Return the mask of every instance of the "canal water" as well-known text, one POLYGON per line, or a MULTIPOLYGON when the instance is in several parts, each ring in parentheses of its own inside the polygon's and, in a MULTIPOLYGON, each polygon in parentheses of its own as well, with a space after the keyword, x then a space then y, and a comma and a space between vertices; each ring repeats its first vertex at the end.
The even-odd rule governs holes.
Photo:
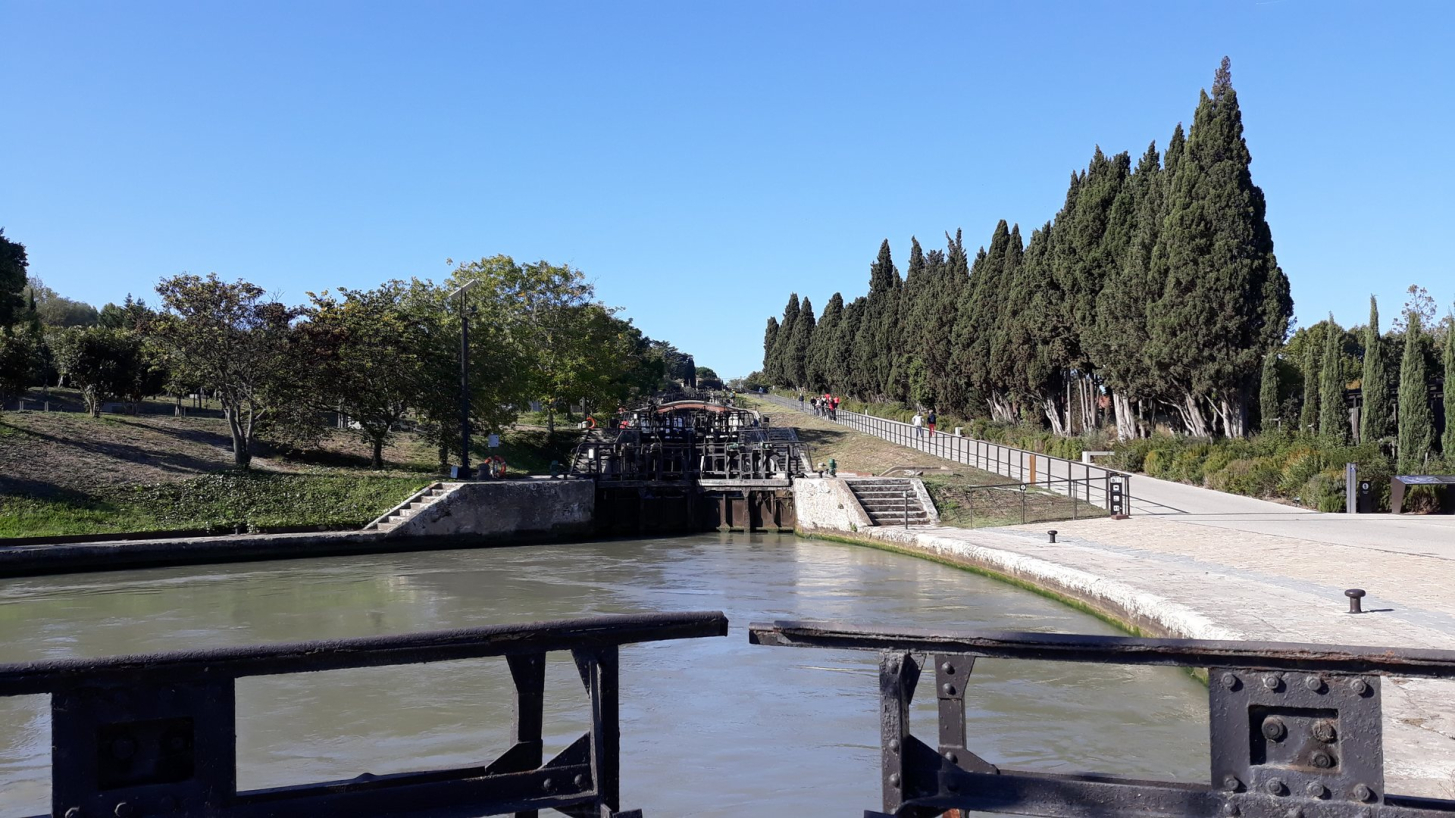
MULTIPOLYGON (((855 815, 879 806, 876 654, 750 646, 744 629, 752 621, 808 617, 877 626, 963 627, 1110 634, 1110 626, 1050 600, 961 570, 902 555, 781 535, 713 534, 692 537, 290 561, 21 579, 0 582, 0 663, 372 635, 629 612, 723 610, 732 621, 729 637, 629 646, 621 651, 623 807, 644 807, 648 816, 855 815)), ((512 689, 503 659, 243 679, 238 684, 239 787, 246 789, 486 762, 508 745, 512 689)), ((1208 774, 1206 692, 1193 678, 1173 669, 980 660, 967 690, 968 746, 992 762, 1025 769, 1099 772, 1203 782, 1208 774)), ((45 698, 0 699, 0 816, 34 815, 49 811, 49 717, 45 698)), ((585 695, 568 654, 550 655, 546 691, 547 757, 571 742, 588 724, 585 695)), ((935 743, 933 676, 922 681, 912 720, 918 736, 935 743)))

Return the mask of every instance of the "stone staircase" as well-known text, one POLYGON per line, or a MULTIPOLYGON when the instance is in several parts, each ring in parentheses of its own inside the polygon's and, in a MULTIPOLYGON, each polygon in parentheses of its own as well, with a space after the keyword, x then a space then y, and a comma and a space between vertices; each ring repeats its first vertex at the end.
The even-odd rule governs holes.
POLYGON ((462 482, 434 482, 365 526, 362 530, 367 531, 389 532, 417 514, 425 508, 462 486, 462 482))
POLYGON ((934 522, 924 506, 913 480, 907 479, 884 478, 859 478, 845 481, 867 515, 876 526, 905 526, 907 517, 908 525, 927 525, 934 522))

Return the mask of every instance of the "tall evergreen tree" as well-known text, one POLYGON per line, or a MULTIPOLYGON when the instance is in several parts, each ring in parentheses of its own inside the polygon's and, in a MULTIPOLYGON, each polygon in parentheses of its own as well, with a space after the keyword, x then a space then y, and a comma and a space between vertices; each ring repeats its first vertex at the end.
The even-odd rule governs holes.
POLYGON ((844 307, 842 295, 836 292, 829 300, 813 332, 809 347, 807 363, 807 385, 812 391, 822 392, 832 388, 838 368, 834 360, 840 356, 841 324, 844 307))
POLYGON ((808 357, 816 322, 812 306, 809 299, 805 296, 800 303, 800 309, 793 328, 793 336, 787 349, 786 374, 789 382, 793 387, 805 388, 808 384, 807 369, 808 357))
POLYGON ((1280 427, 1278 423, 1280 416, 1279 384, 1276 352, 1270 352, 1265 357, 1260 380, 1260 430, 1266 433, 1274 431, 1280 427))
POLYGON ((1327 325, 1320 369, 1319 434, 1343 442, 1347 439, 1348 422, 1343 392, 1345 384, 1339 355, 1343 331, 1334 320, 1331 312, 1327 325))
MULTIPOLYGON (((21 292, 26 288, 28 264, 25 245, 5 238, 3 228, 0 228, 0 328, 6 328, 17 322, 25 311, 26 301, 21 292)), ((32 303, 34 298, 33 292, 31 297, 32 303)))
POLYGON ((764 339, 764 352, 762 368, 763 375, 770 383, 775 381, 773 374, 773 357, 780 328, 779 323, 775 317, 770 316, 767 321, 764 339))
POLYGON ((1305 343, 1302 366, 1303 384, 1303 401, 1300 416, 1300 435, 1310 435, 1317 431, 1320 414, 1320 377, 1319 356, 1313 343, 1305 343))
POLYGON ((916 237, 912 236, 909 261, 898 301, 895 325, 891 328, 895 350, 893 367, 889 379, 889 391, 891 399, 903 401, 910 397, 910 384, 915 372, 922 371, 922 328, 919 323, 919 306, 930 291, 929 271, 923 250, 916 237))
POLYGON ((1364 345, 1365 349, 1361 381, 1362 406, 1360 416, 1360 442, 1377 442, 1390 436, 1393 430, 1392 404, 1387 385, 1388 380, 1386 356, 1379 326, 1379 316, 1376 298, 1370 295, 1370 320, 1365 332, 1364 345))
POLYGON ((1153 311, 1151 342, 1157 362, 1177 385, 1179 408, 1193 435, 1208 435, 1214 428, 1203 411, 1209 408, 1227 436, 1243 435, 1250 378, 1266 353, 1282 343, 1293 308, 1288 283, 1274 256, 1263 193, 1250 179, 1251 156, 1244 139, 1237 96, 1231 85, 1229 61, 1225 58, 1215 77, 1211 96, 1203 92, 1184 154, 1174 172, 1168 212, 1159 241, 1165 250, 1169 274, 1161 297, 1153 311))
POLYGON ((871 266, 869 291, 854 344, 853 361, 861 380, 860 397, 870 400, 882 400, 887 396, 897 343, 895 327, 898 316, 897 310, 901 283, 899 273, 892 260, 889 242, 886 238, 881 244, 877 258, 871 266))
POLYGON ((779 323, 779 330, 776 337, 770 361, 765 369, 765 377, 775 384, 781 386, 791 386, 792 377, 791 366, 791 351, 795 337, 794 330, 800 311, 799 299, 796 293, 792 293, 785 307, 782 319, 779 323))
POLYGON ((970 284, 970 263, 963 241, 962 231, 957 229, 953 237, 946 233, 947 246, 943 263, 940 267, 933 298, 926 306, 925 334, 928 340, 924 352, 929 389, 938 405, 971 416, 964 379, 956 368, 956 363, 963 357, 957 344, 956 326, 962 300, 970 284))
POLYGON ((1401 363, 1398 412, 1398 465, 1401 474, 1421 474, 1433 447, 1433 418, 1429 403, 1426 365, 1421 337, 1421 315, 1412 311, 1407 317, 1404 352, 1401 363))
POLYGON ((1455 315, 1451 316, 1447 323, 1444 339, 1442 360, 1443 368, 1444 431, 1441 440, 1443 455, 1448 467, 1455 466, 1455 315))

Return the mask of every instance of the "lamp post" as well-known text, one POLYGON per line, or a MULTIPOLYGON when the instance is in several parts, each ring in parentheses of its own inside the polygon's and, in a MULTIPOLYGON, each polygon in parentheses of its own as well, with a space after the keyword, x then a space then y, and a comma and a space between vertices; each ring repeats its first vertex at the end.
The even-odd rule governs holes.
POLYGON ((466 295, 468 290, 478 283, 478 278, 467 282, 450 294, 449 299, 459 296, 461 321, 460 375, 461 427, 461 440, 462 444, 461 465, 452 469, 451 478, 459 480, 469 480, 472 476, 470 461, 470 403, 468 381, 468 312, 466 295))

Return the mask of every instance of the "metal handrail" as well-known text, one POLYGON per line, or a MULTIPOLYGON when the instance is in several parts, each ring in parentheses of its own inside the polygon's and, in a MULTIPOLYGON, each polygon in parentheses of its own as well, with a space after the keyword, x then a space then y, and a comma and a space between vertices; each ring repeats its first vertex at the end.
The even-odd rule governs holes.
MULTIPOLYGON (((1130 473, 1097 465, 1017 448, 998 443, 936 431, 931 435, 925 428, 895 420, 839 409, 834 417, 823 416, 826 420, 938 457, 972 467, 1054 489, 1056 481, 1075 483, 1083 483, 1083 501, 1104 508, 1111 505, 1112 491, 1110 485, 1114 479, 1122 482, 1124 503, 1130 503, 1130 473), (1048 467, 1054 463, 1064 464, 1067 478, 1052 478, 1049 467, 1043 473, 1038 467, 1043 460, 1048 467)), ((796 401, 770 394, 760 396, 780 406, 800 412, 796 401)))

